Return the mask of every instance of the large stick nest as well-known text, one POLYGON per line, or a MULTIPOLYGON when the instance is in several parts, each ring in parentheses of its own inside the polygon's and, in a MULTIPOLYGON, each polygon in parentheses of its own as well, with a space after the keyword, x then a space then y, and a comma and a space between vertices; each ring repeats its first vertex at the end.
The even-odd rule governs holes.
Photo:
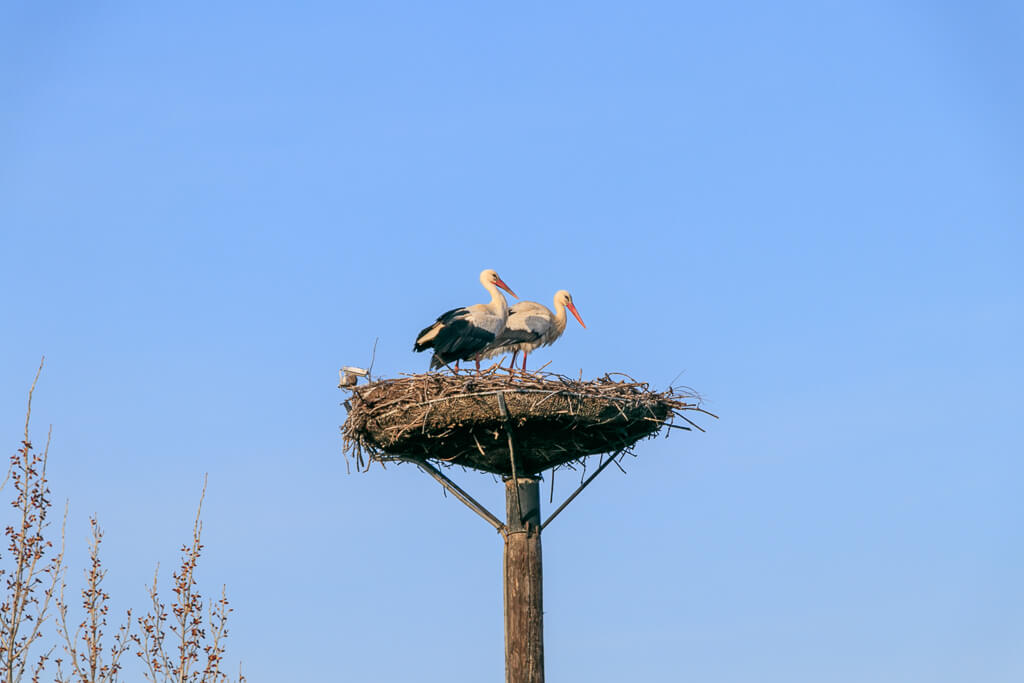
POLYGON ((701 429, 682 413, 689 411, 702 412, 698 395, 690 389, 673 388, 660 392, 617 372, 588 382, 549 373, 492 370, 478 374, 442 372, 404 376, 350 388, 352 395, 344 404, 349 412, 343 428, 343 450, 362 466, 367 455, 371 461, 426 460, 465 466, 506 476, 512 475, 512 459, 519 476, 529 476, 594 454, 626 450, 639 440, 656 434, 664 426, 701 429))

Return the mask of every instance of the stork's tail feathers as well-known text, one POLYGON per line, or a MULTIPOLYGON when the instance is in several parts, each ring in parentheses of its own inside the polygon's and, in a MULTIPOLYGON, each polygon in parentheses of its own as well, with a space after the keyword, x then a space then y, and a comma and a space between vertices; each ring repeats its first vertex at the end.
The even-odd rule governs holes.
POLYGON ((430 364, 429 369, 432 370, 438 369, 445 365, 445 364, 439 357, 436 353, 432 357, 430 364))

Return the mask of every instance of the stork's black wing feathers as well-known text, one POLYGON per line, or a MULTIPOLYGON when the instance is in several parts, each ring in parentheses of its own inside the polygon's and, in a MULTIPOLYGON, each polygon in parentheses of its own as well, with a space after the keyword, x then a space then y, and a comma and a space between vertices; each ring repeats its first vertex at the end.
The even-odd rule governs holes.
POLYGON ((423 351, 434 346, 436 341, 436 335, 424 342, 419 341, 425 336, 436 328, 446 325, 460 316, 469 313, 465 307, 459 307, 446 312, 439 316, 436 321, 426 328, 425 328, 417 335, 413 350, 417 352, 423 351))
POLYGON ((511 328, 507 326, 498 338, 496 342, 498 346, 509 346, 521 343, 532 343, 537 341, 543 336, 539 333, 531 330, 515 328, 511 328))
POLYGON ((446 312, 437 318, 437 322, 444 324, 448 324, 460 317, 464 317, 469 312, 467 307, 459 307, 446 312))
POLYGON ((495 340, 495 335, 489 331, 473 325, 466 319, 454 316, 437 334, 432 342, 435 353, 432 363, 432 367, 438 367, 443 364, 459 360, 469 360, 495 340))
POLYGON ((536 343, 543 337, 542 331, 531 328, 531 321, 539 321, 535 313, 522 310, 514 305, 510 310, 507 324, 504 330, 497 338, 495 346, 504 347, 525 343, 536 343))
POLYGON ((453 361, 470 359, 495 340, 494 334, 471 323, 469 311, 465 306, 445 312, 434 323, 421 331, 414 346, 414 351, 422 351, 431 348, 435 349, 431 363, 431 370, 453 361))

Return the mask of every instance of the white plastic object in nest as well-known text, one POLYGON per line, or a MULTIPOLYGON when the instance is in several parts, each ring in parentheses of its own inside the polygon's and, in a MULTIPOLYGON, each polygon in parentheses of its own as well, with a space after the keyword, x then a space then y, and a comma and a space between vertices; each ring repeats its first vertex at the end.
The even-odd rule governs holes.
POLYGON ((369 373, 368 369, 350 366, 343 366, 339 372, 339 388, 350 387, 356 385, 359 377, 368 377, 369 373))

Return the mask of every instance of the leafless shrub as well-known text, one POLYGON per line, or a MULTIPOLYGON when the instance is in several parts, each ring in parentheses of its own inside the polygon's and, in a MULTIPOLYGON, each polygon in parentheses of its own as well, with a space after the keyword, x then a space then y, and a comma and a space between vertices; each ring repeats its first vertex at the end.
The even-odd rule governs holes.
MULTIPOLYGON (((153 682, 204 683, 223 683, 233 680, 220 670, 225 650, 223 642, 228 637, 227 620, 231 610, 223 586, 220 599, 209 603, 208 611, 204 616, 203 599, 196 587, 195 571, 203 548, 201 541, 201 510, 206 488, 205 482, 196 517, 191 545, 182 545, 182 562, 173 575, 173 597, 169 620, 167 610, 159 595, 158 586, 159 565, 150 588, 151 611, 137 620, 138 631, 130 637, 135 643, 138 655, 144 662, 146 679, 153 682), (168 643, 168 628, 172 635, 168 643)), ((246 680, 240 671, 236 682, 242 683, 246 680)))
POLYGON ((70 669, 66 675, 62 670, 63 658, 55 659, 57 666, 56 683, 118 683, 118 674, 121 669, 120 658, 130 645, 128 630, 131 618, 131 609, 127 613, 126 622, 120 627, 109 650, 109 661, 104 662, 103 636, 107 621, 109 595, 100 587, 106 574, 98 554, 104 533, 94 516, 90 520, 92 535, 89 547, 90 564, 85 572, 86 586, 82 591, 82 607, 86 617, 78 625, 73 636, 67 622, 68 605, 65 599, 65 585, 62 580, 57 604, 59 618, 56 630, 63 641, 63 647, 68 656, 70 669))
MULTIPOLYGON (((210 603, 204 615, 203 600, 196 587, 195 572, 202 549, 200 512, 205 491, 205 481, 190 545, 183 546, 182 566, 173 574, 175 596, 171 606, 172 619, 169 628, 176 645, 170 652, 164 647, 169 614, 158 596, 156 575, 149 593, 153 611, 136 620, 140 633, 131 633, 131 609, 108 647, 104 642, 110 595, 101 587, 106 573, 99 556, 103 533, 95 516, 89 520, 92 534, 81 604, 83 617, 73 629, 69 624, 69 604, 65 597, 64 528, 58 550, 47 534, 51 504, 46 472, 51 434, 41 454, 33 446, 29 434, 33 394, 44 363, 40 364, 29 392, 24 435, 18 450, 11 456, 9 470, 0 485, 0 491, 10 482, 14 489, 12 522, 4 525, 5 548, 0 548, 0 683, 22 683, 27 673, 32 683, 40 681, 56 646, 51 644, 54 633, 46 631, 52 605, 56 605, 56 635, 68 657, 56 659, 55 683, 116 683, 123 674, 121 655, 134 647, 143 664, 146 679, 153 682, 200 683, 229 683, 233 681, 221 670, 230 609, 223 587, 220 599, 210 603)), ((235 683, 246 681, 240 670, 235 683)))
POLYGON ((64 543, 57 551, 45 534, 49 524, 47 517, 51 507, 46 471, 50 440, 50 433, 42 453, 35 450, 29 436, 32 396, 43 366, 42 361, 29 392, 24 437, 18 450, 10 457, 10 468, 3 484, 12 483, 16 494, 11 503, 16 512, 14 523, 4 527, 8 556, 0 567, 1 590, 0 597, 0 677, 7 683, 17 683, 28 672, 33 683, 37 681, 53 648, 37 655, 32 651, 43 634, 43 627, 63 569, 64 543))

